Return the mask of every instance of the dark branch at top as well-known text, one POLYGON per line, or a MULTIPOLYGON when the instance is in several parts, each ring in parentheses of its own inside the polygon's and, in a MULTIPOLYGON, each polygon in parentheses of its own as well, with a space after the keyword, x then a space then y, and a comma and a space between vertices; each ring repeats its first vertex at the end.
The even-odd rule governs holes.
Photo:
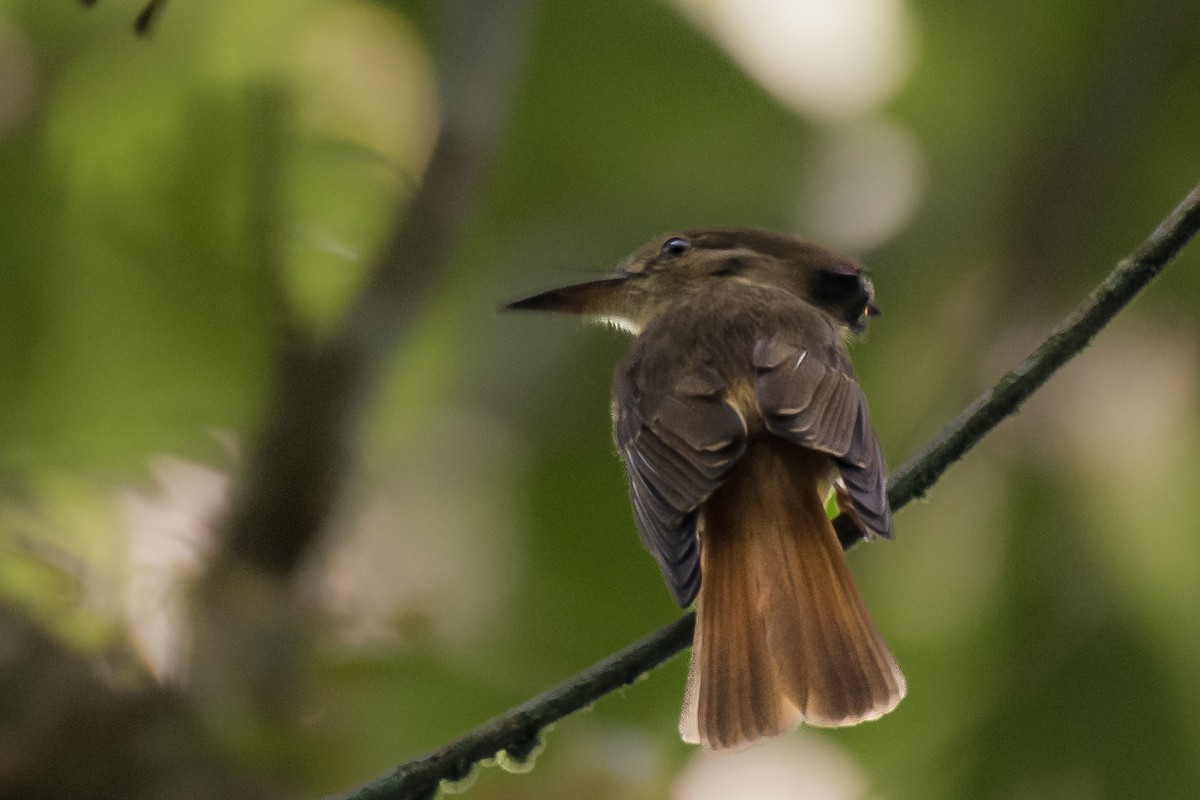
MULTIPOLYGON (((134 32, 140 36, 147 36, 159 16, 166 3, 166 0, 149 0, 136 17, 134 24, 134 32)), ((98 0, 80 0, 81 4, 90 7, 95 5, 98 0)))
MULTIPOLYGON (((923 449, 896 472, 889 484, 889 497, 895 511, 926 492, 949 467, 1008 416, 1075 355, 1171 261, 1200 228, 1200 186, 1196 186, 1133 254, 1124 261, 1061 323, 1031 355, 975 401, 923 449)), ((600 662, 553 689, 497 717, 437 751, 400 765, 390 774, 362 788, 342 795, 343 800, 423 800, 434 796, 442 782, 463 780, 483 760, 500 757, 523 761, 534 751, 544 727, 589 705, 676 655, 692 642, 694 612, 687 615, 600 662)), ((857 530, 842 516, 835 521, 845 548, 858 541, 857 530)))
POLYGON ((152 27, 157 20, 159 15, 166 3, 166 0, 150 0, 136 18, 134 25, 135 33, 141 36, 148 35, 152 27))

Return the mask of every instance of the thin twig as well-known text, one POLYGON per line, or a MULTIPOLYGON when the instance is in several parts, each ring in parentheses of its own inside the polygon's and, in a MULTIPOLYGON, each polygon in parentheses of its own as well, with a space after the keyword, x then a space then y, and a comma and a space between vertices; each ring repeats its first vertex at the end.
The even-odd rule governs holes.
POLYGON ((896 509, 923 495, 948 467, 974 446, 1003 419, 1012 414, 1063 365, 1086 347, 1099 331, 1158 275, 1200 228, 1200 186, 1196 186, 1137 250, 1119 264, 1047 338, 1031 355, 972 403, 933 440, 900 468, 889 484, 889 500, 896 509))
MULTIPOLYGON (((1021 404, 1077 353, 1171 261, 1200 228, 1200 186, 1196 186, 1133 254, 1119 264, 1111 274, 1063 321, 1033 353, 951 422, 931 443, 897 471, 889 484, 889 499, 896 510, 925 493, 948 468, 1021 404)), ((546 726, 589 705, 670 659, 691 644, 695 613, 690 613, 596 664, 557 687, 493 719, 437 751, 405 763, 383 778, 341 796, 342 800, 425 800, 435 795, 442 781, 463 781, 479 763, 495 757, 522 762, 531 757, 546 726)), ((843 536, 844 547, 852 545, 858 537, 843 536)))
POLYGON ((368 785, 340 796, 344 800, 424 800, 435 795, 443 781, 452 782, 465 780, 479 764, 490 759, 505 759, 514 764, 526 764, 540 748, 542 733, 547 726, 587 706, 609 693, 632 683, 649 670, 671 658, 692 643, 694 614, 690 613, 577 674, 569 681, 520 705, 476 728, 446 747, 400 766, 395 772, 368 785))

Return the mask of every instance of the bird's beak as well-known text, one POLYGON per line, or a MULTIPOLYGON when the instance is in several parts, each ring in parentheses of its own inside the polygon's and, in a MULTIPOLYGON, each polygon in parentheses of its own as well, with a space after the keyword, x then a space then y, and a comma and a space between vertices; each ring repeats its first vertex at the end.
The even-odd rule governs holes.
POLYGON ((627 272, 616 272, 581 282, 553 289, 509 302, 504 306, 504 310, 541 311, 602 317, 618 313, 624 287, 631 277, 627 272))
POLYGON ((873 317, 878 317, 882 315, 881 309, 873 303, 869 303, 866 307, 865 312, 866 316, 873 317))

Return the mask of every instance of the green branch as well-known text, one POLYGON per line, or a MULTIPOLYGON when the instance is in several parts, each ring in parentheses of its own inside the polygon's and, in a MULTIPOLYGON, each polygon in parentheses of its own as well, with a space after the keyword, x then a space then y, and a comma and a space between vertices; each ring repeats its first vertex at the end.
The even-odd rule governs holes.
POLYGON ((439 132, 431 158, 412 199, 398 208, 388 236, 364 284, 331 337, 321 341, 286 317, 276 374, 261 432, 248 448, 245 466, 222 529, 227 555, 264 573, 287 579, 321 536, 354 449, 362 414, 397 346, 418 318, 450 260, 503 127, 508 94, 517 73, 528 4, 526 0, 445 0, 436 6, 439 24, 435 50, 441 113, 439 132))
MULTIPOLYGON (((1109 276, 1061 323, 1033 353, 976 400, 923 449, 896 471, 889 484, 889 498, 895 511, 926 492, 946 470, 1024 402, 1059 369, 1076 355, 1173 259, 1200 228, 1200 186, 1195 187, 1134 253, 1118 264, 1109 276)), ((550 724, 584 708, 670 659, 691 644, 695 613, 690 613, 596 664, 557 687, 506 712, 438 750, 400 765, 388 775, 340 797, 344 800, 425 800, 434 796, 442 783, 465 780, 479 763, 494 759, 523 763, 536 751, 544 729, 550 724)), ((840 516, 836 522, 846 548, 857 542, 857 535, 847 535, 847 520, 840 516)))

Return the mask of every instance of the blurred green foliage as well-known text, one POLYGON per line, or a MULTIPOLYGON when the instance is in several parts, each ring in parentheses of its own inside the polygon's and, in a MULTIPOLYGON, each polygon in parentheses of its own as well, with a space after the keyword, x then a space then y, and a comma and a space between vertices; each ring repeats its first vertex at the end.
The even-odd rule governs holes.
MULTIPOLYGON (((568 320, 498 316, 503 299, 608 267, 649 238, 671 228, 751 224, 815 237, 813 208, 866 218, 896 178, 882 168, 866 190, 841 201, 821 154, 880 124, 910 146, 913 205, 893 231, 857 253, 873 270, 885 315, 853 354, 890 462, 898 463, 1029 349, 1195 184, 1200 113, 1200 5, 1175 0, 895 4, 910 27, 913 71, 886 104, 834 120, 780 103, 677 5, 642 0, 537 5, 500 155, 456 255, 373 400, 328 538, 297 582, 316 632, 308 659, 291 746, 248 744, 238 703, 183 682, 169 751, 196 749, 274 795, 310 796, 358 784, 558 682, 678 614, 637 540, 608 424, 609 375, 624 338, 568 320), (280 761, 280 753, 321 753, 301 769, 280 761)), ((322 337, 361 282, 392 214, 418 181, 437 126, 429 39, 437 4, 173 0, 148 41, 130 34, 139 3, 102 0, 96 7, 0 0, 0 595, 91 669, 99 691, 149 687, 129 642, 147 603, 138 574, 169 571, 143 555, 176 534, 137 527, 137 499, 207 525, 214 515, 152 466, 169 455, 232 475, 262 421, 286 319, 322 337)), ((872 797, 1182 797, 1200 794, 1200 498, 1199 257, 1190 251, 1083 356, 898 520, 898 540, 859 548, 850 559, 875 615, 909 678, 909 696, 892 716, 852 730, 795 734, 832 741, 863 773, 872 797)), ((474 797, 662 797, 695 754, 674 733, 685 664, 682 658, 555 728, 530 775, 485 774, 471 790, 474 797)), ((74 691, 24 697, 17 681, 1 685, 0 743, 25 742, 0 768, 5 787, 31 774, 89 769, 69 740, 24 738, 25 726, 67 714, 74 691)), ((33 657, 32 639, 0 633, 8 658, 33 657)))

